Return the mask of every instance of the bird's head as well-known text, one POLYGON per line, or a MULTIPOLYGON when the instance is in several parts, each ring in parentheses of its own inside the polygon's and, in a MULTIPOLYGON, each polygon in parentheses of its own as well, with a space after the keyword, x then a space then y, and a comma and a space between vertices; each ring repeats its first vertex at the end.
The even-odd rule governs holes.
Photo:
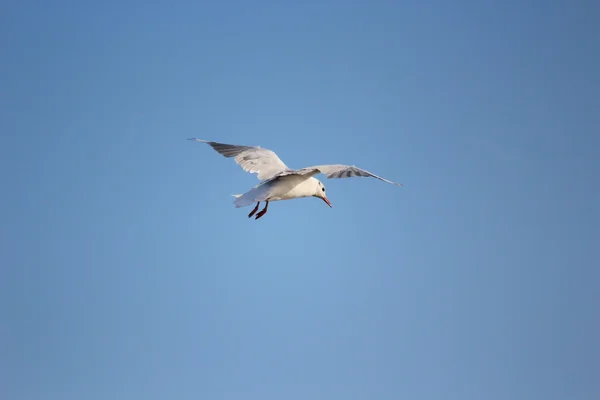
POLYGON ((315 194, 312 196, 322 199, 329 207, 333 207, 332 206, 329 200, 327 199, 325 186, 319 180, 315 179, 317 183, 315 186, 315 194))

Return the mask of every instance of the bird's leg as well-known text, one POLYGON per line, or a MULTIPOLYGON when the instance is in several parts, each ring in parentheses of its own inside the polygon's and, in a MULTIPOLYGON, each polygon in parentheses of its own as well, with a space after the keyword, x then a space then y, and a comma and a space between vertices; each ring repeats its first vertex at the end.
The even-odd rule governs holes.
POLYGON ((248 218, 251 218, 257 211, 259 207, 260 203, 261 202, 257 202, 256 207, 252 210, 248 216, 248 218))
POLYGON ((269 202, 270 201, 266 201, 266 204, 263 210, 260 211, 256 216, 256 220, 262 217, 267 211, 268 206, 269 202))

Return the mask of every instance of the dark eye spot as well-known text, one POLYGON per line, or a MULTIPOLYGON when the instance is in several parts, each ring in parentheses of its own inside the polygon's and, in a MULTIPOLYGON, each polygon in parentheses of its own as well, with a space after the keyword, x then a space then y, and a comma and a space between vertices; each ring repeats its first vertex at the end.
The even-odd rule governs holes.
POLYGON ((322 188, 323 193, 325 190, 325 188, 322 188))

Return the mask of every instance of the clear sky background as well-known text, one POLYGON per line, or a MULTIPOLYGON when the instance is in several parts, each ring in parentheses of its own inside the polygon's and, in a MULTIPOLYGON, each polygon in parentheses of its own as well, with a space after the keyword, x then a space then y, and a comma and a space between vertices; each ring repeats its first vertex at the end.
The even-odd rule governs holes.
POLYGON ((0 5, 0 164, 2 182, 0 238, 2 325, 0 332, 0 398, 10 400, 267 399, 600 399, 600 212, 600 98, 600 7, 596 1, 220 1, 6 1, 0 5), (292 168, 325 163, 351 163, 406 185, 401 188, 364 178, 325 181, 333 209, 316 198, 272 203, 266 216, 257 221, 246 218, 250 208, 234 209, 231 194, 248 190, 259 181, 205 145, 185 140, 192 136, 233 144, 258 145, 272 149, 292 168))

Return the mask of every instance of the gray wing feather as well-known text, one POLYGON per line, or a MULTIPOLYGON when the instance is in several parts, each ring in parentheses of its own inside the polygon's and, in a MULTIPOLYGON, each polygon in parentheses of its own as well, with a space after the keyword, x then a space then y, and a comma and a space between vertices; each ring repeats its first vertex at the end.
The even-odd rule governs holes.
POLYGON ((255 146, 249 146, 235 145, 213 142, 190 137, 189 140, 193 140, 210 145, 216 151, 225 157, 230 158, 235 157, 235 162, 245 171, 252 173, 257 173, 259 179, 262 180, 268 179, 276 175, 282 171, 289 169, 273 151, 255 146))
POLYGON ((288 168, 278 173, 264 181, 259 185, 261 185, 280 179, 287 177, 294 176, 299 176, 304 178, 302 179, 307 179, 311 177, 320 173, 318 169, 310 167, 311 168, 305 168, 297 170, 290 169, 288 168))
POLYGON ((402 184, 391 181, 381 177, 363 169, 359 168, 355 166, 337 164, 335 165, 323 165, 311 167, 305 169, 316 169, 325 175, 327 179, 338 178, 361 177, 372 177, 383 181, 392 184, 399 186, 403 186, 402 184))
POLYGON ((307 179, 322 172, 328 179, 337 178, 362 177, 372 177, 397 186, 403 186, 402 184, 391 181, 371 173, 370 172, 355 166, 343 165, 338 164, 336 165, 324 165, 309 167, 297 170, 286 169, 276 174, 264 182, 265 183, 289 176, 295 175, 296 176, 302 176, 307 179))

